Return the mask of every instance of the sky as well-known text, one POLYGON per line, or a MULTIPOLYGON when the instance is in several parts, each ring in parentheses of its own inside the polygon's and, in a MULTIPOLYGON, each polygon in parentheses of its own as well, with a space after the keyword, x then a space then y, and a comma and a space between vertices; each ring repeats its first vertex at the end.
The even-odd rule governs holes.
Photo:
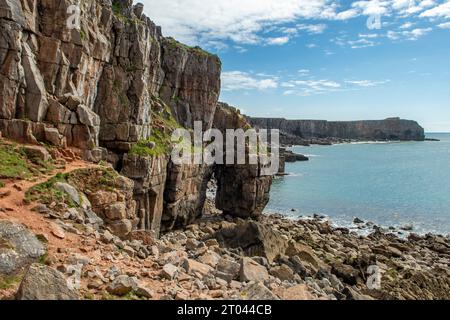
POLYGON ((221 100, 235 106, 247 115, 263 117, 282 117, 290 119, 358 120, 381 119, 398 116, 402 118, 416 120, 429 132, 450 132, 450 0, 374 0, 364 1, 330 0, 140 0, 145 6, 145 12, 155 23, 162 26, 164 34, 192 46, 198 45, 219 56, 223 63, 221 100))

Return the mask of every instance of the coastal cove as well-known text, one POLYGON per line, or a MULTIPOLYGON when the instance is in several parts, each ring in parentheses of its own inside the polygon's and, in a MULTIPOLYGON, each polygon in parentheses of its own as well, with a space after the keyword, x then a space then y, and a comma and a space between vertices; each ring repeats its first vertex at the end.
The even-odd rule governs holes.
POLYGON ((424 233, 450 234, 450 200, 449 195, 450 185, 450 134, 427 134, 427 138, 441 140, 437 142, 406 142, 360 143, 340 144, 329 146, 293 147, 292 151, 307 155, 311 161, 286 164, 286 171, 290 175, 275 179, 271 193, 271 200, 265 211, 271 213, 280 213, 295 218, 317 214, 325 216, 338 226, 352 226, 355 217, 386 227, 414 226, 413 232, 424 234, 424 233))

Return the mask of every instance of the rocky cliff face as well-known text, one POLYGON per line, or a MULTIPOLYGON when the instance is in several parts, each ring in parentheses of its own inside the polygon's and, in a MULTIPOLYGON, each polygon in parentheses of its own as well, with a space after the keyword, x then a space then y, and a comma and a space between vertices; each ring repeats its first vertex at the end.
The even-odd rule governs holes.
POLYGON ((286 141, 290 138, 308 139, 315 138, 333 138, 344 139, 367 140, 414 140, 423 141, 425 137, 424 130, 416 121, 404 120, 397 118, 393 118, 377 121, 362 121, 334 122, 315 120, 289 120, 278 118, 253 118, 247 117, 248 121, 257 128, 278 129, 284 134, 286 141))
MULTIPOLYGON (((68 23, 75 12, 71 7, 76 1, 0 0, 0 132, 6 137, 32 144, 46 143, 58 148, 73 147, 79 149, 83 157, 92 161, 107 159, 126 176, 134 180, 134 197, 136 203, 134 228, 151 229, 159 233, 161 226, 165 230, 190 223, 202 213, 207 183, 214 171, 221 172, 219 168, 200 165, 178 166, 171 164, 169 150, 171 130, 181 126, 192 130, 194 121, 202 121, 204 130, 211 128, 215 122, 221 128, 235 128, 241 125, 236 119, 247 121, 235 111, 216 112, 220 88, 221 63, 218 57, 197 48, 188 47, 171 38, 164 38, 160 28, 144 15, 142 4, 133 5, 131 0, 80 0, 80 28, 69 28, 68 23)), ((247 195, 250 206, 243 203, 233 205, 237 195, 225 191, 219 199, 227 205, 227 212, 232 214, 234 208, 249 207, 253 216, 263 208, 256 193, 247 195)), ((245 178, 245 184, 255 184, 260 176, 253 174, 245 178)), ((224 191, 232 181, 219 173, 224 191)), ((266 192, 271 185, 268 181, 263 188, 266 192)))

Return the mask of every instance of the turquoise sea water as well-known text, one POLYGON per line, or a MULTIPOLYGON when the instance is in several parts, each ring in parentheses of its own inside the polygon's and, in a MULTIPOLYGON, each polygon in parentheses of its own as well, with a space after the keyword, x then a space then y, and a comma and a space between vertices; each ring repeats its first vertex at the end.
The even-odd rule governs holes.
POLYGON ((329 146, 293 147, 293 151, 310 156, 310 161, 287 164, 286 171, 291 175, 276 179, 272 187, 271 200, 265 211, 283 213, 290 216, 309 216, 315 214, 325 215, 338 225, 350 225, 355 217, 387 227, 392 226, 397 227, 412 223, 415 232, 422 233, 430 232, 450 235, 450 134, 428 134, 427 138, 439 138, 441 142, 409 142, 345 144, 329 146))

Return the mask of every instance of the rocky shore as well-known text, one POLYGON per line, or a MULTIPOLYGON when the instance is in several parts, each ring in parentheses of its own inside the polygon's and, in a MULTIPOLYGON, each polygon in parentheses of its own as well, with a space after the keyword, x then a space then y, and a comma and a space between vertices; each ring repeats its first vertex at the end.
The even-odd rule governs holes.
MULTIPOLYGON (((67 28, 67 20, 72 1, 20 1, 1 1, 0 26, 4 34, 0 42, 0 299, 246 299, 449 299, 449 239, 438 236, 411 236, 407 241, 377 228, 369 237, 362 237, 346 229, 335 229, 322 220, 296 221, 261 214, 268 202, 273 177, 262 175, 262 165, 188 164, 176 165, 171 159, 171 134, 177 129, 194 130, 194 121, 201 121, 204 130, 248 129, 252 127, 238 109, 219 102, 221 62, 218 57, 197 47, 190 47, 162 35, 162 30, 143 14, 143 5, 129 0, 80 1, 80 28, 67 28), (380 270, 381 286, 377 289, 368 289, 374 265, 380 270)), ((391 119, 380 122, 363 123, 363 133, 375 138, 421 139, 421 130, 416 123, 391 119)), ((297 136, 307 143, 331 144, 341 133, 353 133, 354 125, 319 123, 331 132, 318 136, 297 136)), ((307 160, 300 155, 285 152, 284 160, 307 160)), ((340 142, 360 137, 351 136, 336 140, 340 142)), ((309 129, 317 123, 308 123, 309 129)))
POLYGON ((47 182, 24 193, 29 211, 18 214, 8 202, 10 195, 4 195, 0 208, 0 252, 3 257, 0 261, 0 297, 4 299, 146 299, 155 300, 220 299, 253 300, 266 299, 304 300, 439 299, 450 299, 450 238, 436 235, 421 236, 411 233, 408 238, 400 238, 392 232, 356 219, 354 225, 373 229, 369 236, 362 236, 352 230, 333 227, 321 217, 295 221, 279 215, 262 215, 255 219, 243 219, 224 214, 214 206, 216 184, 210 183, 203 216, 184 228, 163 233, 159 239, 153 232, 144 230, 127 231, 116 227, 124 212, 121 202, 126 208, 130 186, 127 178, 120 176, 107 166, 91 166, 55 176, 49 180, 56 188, 74 192, 65 192, 61 202, 51 202, 46 196, 52 189, 40 194, 41 189, 51 185, 47 182), (106 204, 109 197, 117 197, 116 204, 106 204), (81 205, 73 205, 72 201, 80 201, 81 205), (81 201, 80 195, 89 194, 81 201))

